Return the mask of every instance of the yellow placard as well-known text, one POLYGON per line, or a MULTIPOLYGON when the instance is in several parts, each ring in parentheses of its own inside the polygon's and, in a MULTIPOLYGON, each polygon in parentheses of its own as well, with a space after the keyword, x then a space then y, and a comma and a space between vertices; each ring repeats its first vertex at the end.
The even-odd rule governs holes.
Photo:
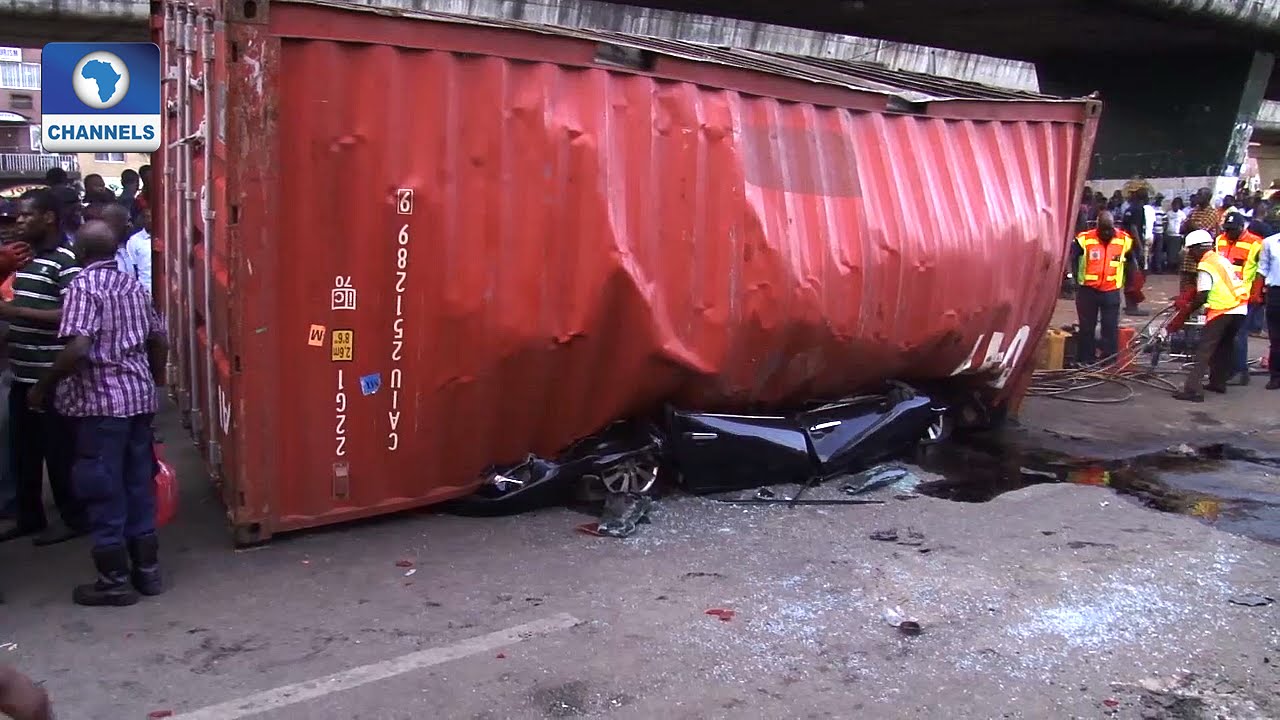
POLYGON ((325 337, 326 330, 326 326, 311 324, 308 336, 308 345, 315 347, 319 347, 323 346, 325 337))
POLYGON ((331 334, 331 360, 334 362, 349 362, 353 360, 354 356, 354 330, 346 329, 334 329, 331 334))

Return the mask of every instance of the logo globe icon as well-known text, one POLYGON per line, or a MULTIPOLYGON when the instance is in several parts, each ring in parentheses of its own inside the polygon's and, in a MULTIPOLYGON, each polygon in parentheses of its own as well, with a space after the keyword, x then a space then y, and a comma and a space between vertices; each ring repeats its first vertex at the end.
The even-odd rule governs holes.
POLYGON ((72 87, 79 100, 89 107, 95 109, 108 109, 119 103, 126 95, 129 89, 130 75, 127 66, 116 54, 105 51, 96 51, 87 54, 77 62, 73 72, 72 87))

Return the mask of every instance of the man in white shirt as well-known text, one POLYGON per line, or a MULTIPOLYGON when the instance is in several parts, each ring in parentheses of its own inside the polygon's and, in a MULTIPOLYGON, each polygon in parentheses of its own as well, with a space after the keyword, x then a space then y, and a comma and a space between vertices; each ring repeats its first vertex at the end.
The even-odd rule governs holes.
POLYGON ((1142 253, 1143 259, 1147 261, 1146 272, 1151 273, 1159 273, 1165 258, 1165 209, 1161 207, 1165 200, 1165 195, 1157 195, 1155 199, 1143 204, 1143 217, 1147 221, 1142 230, 1142 242, 1147 251, 1142 253))
POLYGON ((150 224, 148 211, 144 211, 142 217, 143 228, 135 232, 130 224, 128 209, 118 204, 112 204, 103 210, 103 219, 111 227, 119 243, 116 258, 117 267, 121 271, 134 276, 150 295, 152 291, 151 241, 148 229, 150 224))
POLYGON ((1182 236, 1182 228, 1188 216, 1183 208, 1183 202, 1181 198, 1175 197, 1171 202, 1170 208, 1166 216, 1166 225, 1164 237, 1164 258, 1163 267, 1166 272, 1178 273, 1180 268, 1183 237, 1182 236))

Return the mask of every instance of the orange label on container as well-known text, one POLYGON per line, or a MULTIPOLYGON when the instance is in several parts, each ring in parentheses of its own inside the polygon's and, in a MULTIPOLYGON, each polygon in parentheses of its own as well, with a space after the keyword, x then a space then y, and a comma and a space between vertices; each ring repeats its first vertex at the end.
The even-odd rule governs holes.
POLYGON ((323 347, 326 331, 325 326, 314 324, 310 326, 308 338, 308 345, 316 347, 323 347))
POLYGON ((331 360, 334 362, 349 362, 353 360, 354 354, 354 330, 346 329, 335 329, 331 334, 331 360))

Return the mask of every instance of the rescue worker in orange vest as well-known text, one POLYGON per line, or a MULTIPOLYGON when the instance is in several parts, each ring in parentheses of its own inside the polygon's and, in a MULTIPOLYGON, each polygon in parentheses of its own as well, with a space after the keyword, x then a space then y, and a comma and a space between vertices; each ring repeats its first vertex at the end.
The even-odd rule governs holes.
POLYGON ((1185 241, 1186 250, 1197 262, 1197 283, 1195 295, 1185 294, 1176 301, 1178 311, 1161 333, 1172 332, 1180 328, 1187 318, 1202 306, 1207 308, 1206 319, 1192 366, 1188 373, 1183 389, 1172 396, 1177 399, 1192 402, 1204 402, 1202 382, 1207 368, 1209 376, 1208 390, 1219 393, 1227 393, 1226 383, 1231 373, 1235 337, 1242 329, 1247 312, 1250 289, 1241 279, 1228 259, 1214 250, 1214 240, 1206 231, 1198 230, 1189 234, 1185 241))
MULTIPOLYGON (((1263 281, 1258 276, 1258 263, 1264 239, 1247 230, 1249 219, 1242 213, 1233 211, 1228 213, 1223 224, 1223 233, 1216 238, 1215 250, 1227 258, 1236 269, 1237 274, 1250 291, 1250 306, 1263 303, 1263 281)), ((1248 356, 1248 332, 1243 330, 1235 338, 1232 369, 1234 378, 1232 384, 1249 385, 1248 356)))
POLYGON ((1129 234, 1115 227, 1113 214, 1108 211, 1098 213, 1096 228, 1077 235, 1071 247, 1069 265, 1073 270, 1078 287, 1075 298, 1079 323, 1077 338, 1077 360, 1080 367, 1098 363, 1096 331, 1101 319, 1101 350, 1104 358, 1111 358, 1117 354, 1119 337, 1119 317, 1126 274, 1131 275, 1138 272, 1134 249, 1134 240, 1129 234))

